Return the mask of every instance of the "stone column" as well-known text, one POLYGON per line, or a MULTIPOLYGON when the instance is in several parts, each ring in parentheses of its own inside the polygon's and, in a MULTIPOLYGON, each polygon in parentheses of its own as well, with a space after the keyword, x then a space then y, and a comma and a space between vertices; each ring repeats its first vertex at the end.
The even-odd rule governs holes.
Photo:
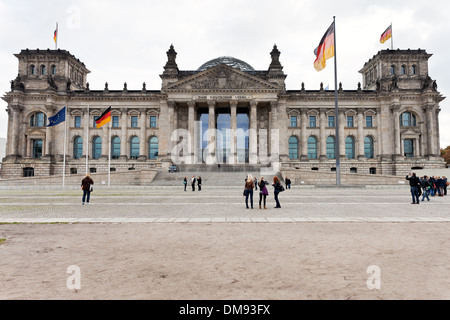
MULTIPOLYGON (((252 164, 256 164, 258 159, 257 158, 257 109, 258 101, 254 100, 250 101, 250 116, 249 145, 249 163, 252 164)), ((271 103, 272 109, 272 119, 274 114, 274 112, 276 116, 276 107, 275 105, 271 103)))
POLYGON ((140 153, 139 160, 146 160, 147 158, 147 148, 148 142, 146 138, 146 133, 147 117, 146 110, 145 108, 141 108, 139 109, 140 113, 140 134, 139 138, 140 142, 140 153))
MULTIPOLYGON (((12 137, 12 112, 10 107, 6 109, 7 114, 8 112, 7 137, 12 137)), ((7 140, 6 145, 6 156, 9 156, 11 153, 11 142, 7 140)))
POLYGON ((327 124, 326 123, 326 109, 324 108, 320 108, 319 122, 320 130, 320 134, 319 132, 320 137, 319 146, 320 154, 319 158, 321 161, 326 160, 327 160, 326 151, 326 139, 325 132, 327 124))
POLYGON ((209 162, 216 158, 216 138, 217 140, 216 133, 215 112, 216 101, 210 100, 208 102, 208 132, 207 136, 208 142, 207 148, 208 148, 207 152, 211 159, 206 159, 208 164, 209 162))
POLYGON ((229 159, 229 163, 232 164, 236 164, 237 162, 237 134, 236 136, 237 128, 237 106, 238 102, 236 101, 230 101, 231 115, 231 125, 230 146, 230 151, 231 153, 229 159))
POLYGON ((19 122, 20 112, 24 109, 18 105, 11 106, 13 113, 12 111, 13 116, 13 128, 12 132, 13 132, 11 140, 11 154, 15 156, 18 156, 18 150, 19 132, 20 120, 19 122))
POLYGON ((338 113, 339 120, 338 118, 339 124, 339 129, 338 127, 339 133, 339 151, 340 157, 343 161, 346 157, 345 148, 345 123, 346 125, 345 116, 345 110, 338 110, 339 115, 338 113))
POLYGON ((306 129, 308 125, 308 121, 307 110, 303 108, 301 110, 301 137, 300 154, 301 152, 300 160, 306 160, 308 159, 307 154, 307 136, 306 129))
POLYGON ((427 132, 428 140, 428 155, 435 155, 435 141, 434 137, 435 133, 435 120, 434 115, 435 113, 433 109, 434 109, 434 105, 430 104, 426 106, 427 120, 428 128, 427 132))
POLYGON ((33 157, 32 156, 31 151, 32 150, 31 145, 31 139, 27 137, 26 142, 26 154, 25 152, 24 157, 29 158, 33 157))
POLYGON ((421 154, 420 153, 420 143, 419 138, 415 138, 417 139, 414 139, 414 145, 415 143, 414 150, 414 157, 419 158, 421 154))
POLYGON ((399 156, 403 155, 401 152, 401 147, 400 142, 401 144, 400 131, 399 112, 400 106, 396 104, 395 103, 392 107, 393 112, 394 130, 394 155, 398 155, 399 156))
POLYGON ((377 108, 377 120, 376 124, 377 132, 378 150, 377 149, 378 156, 376 156, 380 159, 381 159, 383 154, 384 154, 383 147, 383 135, 381 129, 382 131, 381 114, 381 107, 379 108, 377 108))
MULTIPOLYGON (((167 126, 167 140, 168 138, 167 147, 167 155, 170 155, 173 148, 176 142, 172 141, 171 142, 171 137, 174 130, 176 130, 177 126, 176 119, 176 113, 175 111, 176 105, 175 101, 167 101, 168 110, 168 114, 169 118, 167 126)), ((158 127, 161 129, 163 127, 159 122, 158 127)))
POLYGON ((357 136, 358 142, 358 157, 357 155, 358 160, 362 160, 365 159, 364 148, 364 126, 363 115, 364 109, 360 108, 358 110, 357 119, 357 123, 358 127, 357 132, 358 138, 357 136))
POLYGON ((194 163, 195 143, 194 127, 195 123, 195 108, 196 102, 194 101, 189 101, 188 104, 188 128, 190 139, 190 147, 189 154, 191 158, 191 161, 187 163, 194 163))
POLYGON ((128 144, 127 140, 128 128, 128 113, 126 108, 122 108, 120 109, 121 113, 121 117, 120 121, 121 127, 121 149, 120 154, 121 154, 119 158, 121 160, 127 160, 128 158, 128 144))

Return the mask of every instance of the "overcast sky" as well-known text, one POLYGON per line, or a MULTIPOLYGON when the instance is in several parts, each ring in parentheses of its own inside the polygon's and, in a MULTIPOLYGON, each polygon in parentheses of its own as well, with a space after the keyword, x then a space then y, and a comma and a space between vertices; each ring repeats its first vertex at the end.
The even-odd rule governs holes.
MULTIPOLYGON (((59 25, 58 47, 69 51, 83 62, 91 72, 88 76, 91 90, 102 89, 107 81, 111 90, 123 89, 123 83, 127 82, 128 90, 141 89, 144 81, 148 90, 160 90, 161 84, 160 75, 167 60, 166 52, 172 43, 177 53, 177 63, 180 70, 195 70, 206 61, 221 56, 232 56, 248 63, 257 70, 267 70, 270 63, 270 52, 275 43, 281 52, 280 61, 287 75, 286 86, 287 90, 299 90, 303 81, 307 89, 318 89, 321 82, 334 89, 333 61, 328 59, 326 69, 318 73, 313 66, 314 56, 313 51, 336 15, 338 79, 343 85, 343 89, 355 89, 362 78, 358 71, 380 50, 390 48, 391 42, 379 43, 380 34, 393 22, 394 49, 424 49, 433 55, 429 61, 429 75, 437 81, 439 91, 446 97, 450 89, 450 70, 445 61, 449 54, 450 24, 450 2, 414 0, 404 1, 366 1, 246 0, 152 0, 140 1, 96 0, 62 1, 0 0, 0 94, 10 91, 10 81, 16 77, 18 72, 18 61, 13 55, 23 49, 54 49, 53 34, 57 21, 59 25)), ((447 98, 440 104, 441 110, 440 116, 441 148, 450 145, 450 102, 447 98)), ((6 101, 0 100, 0 137, 6 137, 7 125, 6 101)))

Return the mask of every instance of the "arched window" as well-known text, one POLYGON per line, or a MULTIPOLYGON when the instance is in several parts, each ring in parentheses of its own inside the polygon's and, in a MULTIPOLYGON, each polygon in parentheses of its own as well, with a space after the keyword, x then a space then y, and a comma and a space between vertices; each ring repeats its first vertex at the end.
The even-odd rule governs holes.
POLYGON ((403 65, 401 67, 401 75, 405 75, 406 73, 406 67, 407 66, 403 65))
POLYGON ((31 75, 35 75, 36 73, 36 69, 35 65, 31 65, 30 68, 30 73, 31 75))
POLYGON ((137 159, 139 156, 139 146, 140 142, 138 137, 137 136, 133 136, 130 140, 130 158, 133 159, 137 159))
POLYGON ((158 147, 159 141, 157 137, 154 136, 150 138, 149 143, 149 159, 157 159, 158 155, 158 147))
POLYGON ((83 149, 83 141, 82 137, 78 136, 76 138, 75 136, 73 147, 73 158, 76 159, 80 159, 82 155, 83 149))
POLYGON ((308 158, 311 159, 317 159, 317 138, 313 136, 310 136, 307 141, 308 147, 308 158))
POLYGON ((98 159, 101 157, 102 149, 102 142, 101 137, 97 136, 93 138, 92 145, 92 158, 94 159, 98 159))
POLYGON ((46 75, 47 72, 46 67, 45 65, 41 65, 40 70, 41 75, 46 75))
POLYGON ((347 136, 345 140, 345 147, 346 157, 349 159, 354 159, 355 157, 355 141, 353 137, 349 136, 347 136))
POLYGON ((400 115, 400 119, 399 119, 401 128, 402 127, 415 127, 416 125, 416 117, 413 113, 407 112, 405 112, 400 115))
POLYGON ((391 65, 390 70, 391 75, 395 75, 396 71, 395 65, 391 65))
POLYGON ((112 138, 111 143, 111 158, 113 159, 117 159, 120 157, 121 149, 121 142, 119 137, 117 136, 116 136, 112 138))
POLYGON ((30 126, 35 127, 44 127, 46 124, 47 118, 45 114, 41 112, 37 112, 37 113, 32 114, 30 118, 30 126))
POLYGON ((57 66, 53 65, 51 67, 51 73, 52 75, 56 75, 56 67, 57 66))
POLYGON ((331 136, 328 136, 326 140, 326 154, 328 159, 335 159, 335 137, 331 136))
POLYGON ((411 68, 411 74, 414 75, 417 73, 417 69, 416 65, 413 65, 411 68))
POLYGON ((373 158, 374 158, 374 147, 373 138, 369 136, 366 136, 364 140, 364 149, 365 157, 370 159, 373 158))
POLYGON ((298 138, 294 136, 290 136, 288 141, 289 145, 289 159, 298 159, 298 138))

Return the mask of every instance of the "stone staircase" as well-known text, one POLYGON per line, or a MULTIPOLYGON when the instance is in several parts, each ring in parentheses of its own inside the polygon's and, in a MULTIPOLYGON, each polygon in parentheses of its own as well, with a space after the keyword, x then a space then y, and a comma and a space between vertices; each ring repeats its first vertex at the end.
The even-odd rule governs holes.
POLYGON ((263 176, 266 181, 272 183, 274 175, 278 175, 278 173, 268 172, 269 167, 263 167, 252 165, 244 164, 241 166, 221 165, 220 167, 216 166, 194 165, 179 165, 179 172, 160 171, 155 177, 151 184, 153 186, 183 186, 183 181, 186 176, 189 188, 192 176, 201 177, 203 187, 210 186, 243 186, 247 175, 250 174, 259 180, 263 176))

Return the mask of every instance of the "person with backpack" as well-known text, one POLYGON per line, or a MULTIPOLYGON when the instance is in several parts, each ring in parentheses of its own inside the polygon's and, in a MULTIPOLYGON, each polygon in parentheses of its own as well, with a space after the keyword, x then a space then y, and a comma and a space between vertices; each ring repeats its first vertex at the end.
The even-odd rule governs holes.
POLYGON ((186 191, 187 183, 187 177, 185 177, 183 181, 184 187, 184 191, 186 191))
POLYGON ((266 207, 266 198, 268 194, 268 189, 267 191, 266 185, 268 185, 268 182, 265 181, 263 177, 261 177, 259 184, 260 191, 259 196, 259 209, 262 209, 262 199, 263 201, 264 209, 268 209, 266 207))
POLYGON ((284 191, 284 188, 280 182, 279 178, 276 176, 274 176, 272 185, 274 188, 274 197, 276 204, 277 205, 273 208, 281 208, 280 202, 279 201, 278 196, 280 192, 284 191))
POLYGON ((425 176, 420 180, 421 184, 421 187, 423 191, 422 196, 422 201, 421 199, 422 203, 426 197, 428 202, 429 201, 430 201, 429 195, 429 191, 431 187, 427 176, 425 176))
POLYGON ((82 201, 82 205, 84 205, 86 200, 87 205, 88 203, 89 205, 90 198, 90 194, 92 190, 94 182, 90 176, 90 174, 86 174, 86 177, 82 180, 81 184, 81 188, 83 192, 82 201))

